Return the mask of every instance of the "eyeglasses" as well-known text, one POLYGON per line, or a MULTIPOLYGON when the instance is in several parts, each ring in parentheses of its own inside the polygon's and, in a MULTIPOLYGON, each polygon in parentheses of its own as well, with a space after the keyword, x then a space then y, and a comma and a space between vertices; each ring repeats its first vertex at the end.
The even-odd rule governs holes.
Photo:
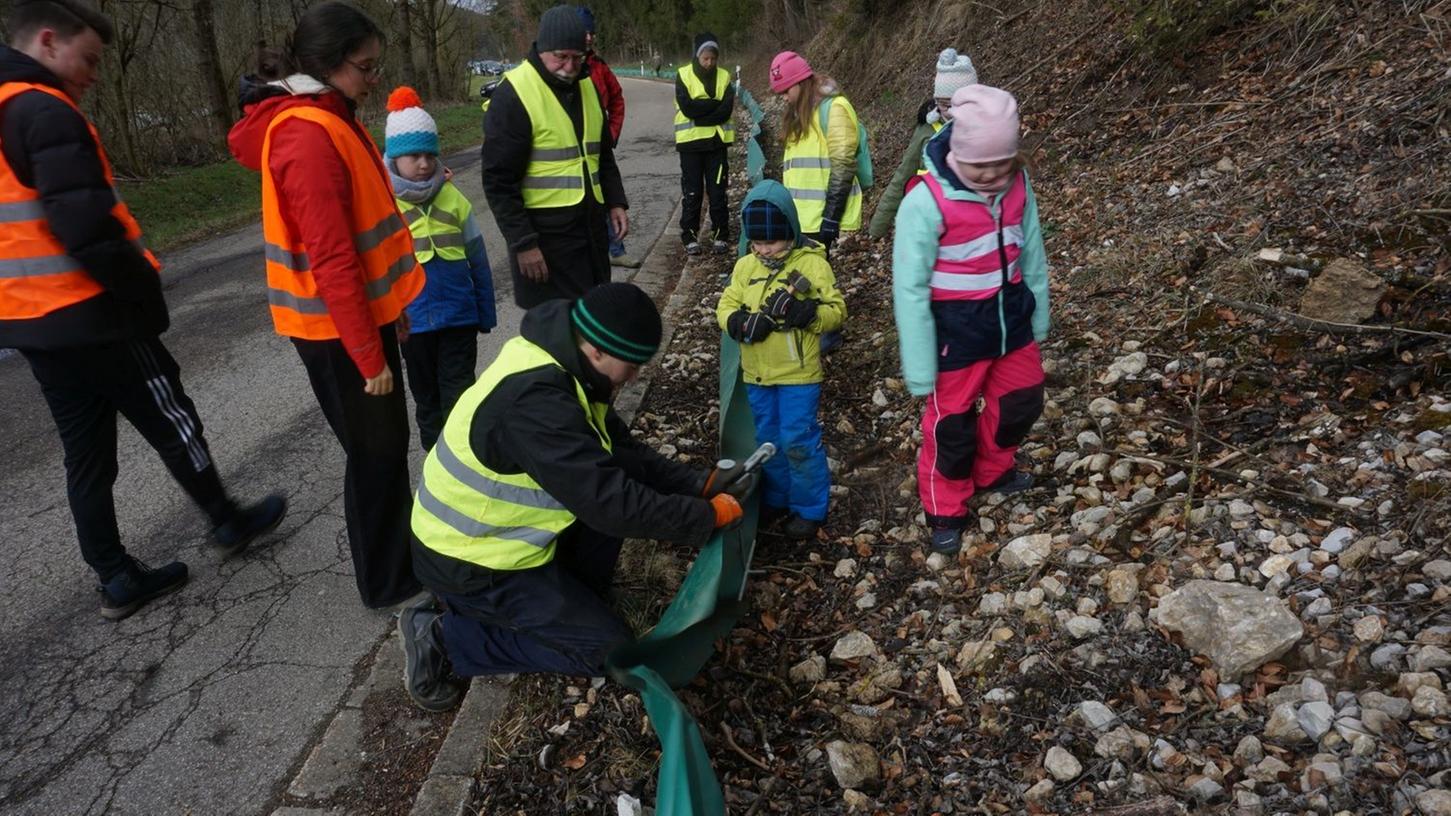
POLYGON ((550 53, 552 58, 560 62, 577 63, 582 63, 586 56, 580 52, 572 52, 554 51, 550 53))
POLYGON ((345 59, 345 62, 353 67, 363 74, 366 79, 375 80, 381 77, 383 70, 383 63, 381 59, 373 62, 371 65, 365 65, 345 59))

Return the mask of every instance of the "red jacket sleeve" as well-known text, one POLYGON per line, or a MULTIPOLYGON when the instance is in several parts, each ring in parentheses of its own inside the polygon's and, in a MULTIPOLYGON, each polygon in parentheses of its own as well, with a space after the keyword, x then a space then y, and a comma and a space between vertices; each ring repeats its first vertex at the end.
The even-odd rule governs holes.
POLYGON ((604 106, 613 145, 618 145, 623 126, 625 113, 625 102, 621 86, 611 68, 603 60, 594 60, 591 66, 591 74, 604 106))
POLYGON ((269 165, 277 186, 280 208, 294 234, 305 244, 318 290, 336 327, 344 347, 365 379, 378 375, 386 365, 379 333, 372 315, 365 286, 366 277, 354 245, 350 204, 352 197, 349 171, 324 128, 310 122, 295 120, 281 124, 273 134, 269 165))

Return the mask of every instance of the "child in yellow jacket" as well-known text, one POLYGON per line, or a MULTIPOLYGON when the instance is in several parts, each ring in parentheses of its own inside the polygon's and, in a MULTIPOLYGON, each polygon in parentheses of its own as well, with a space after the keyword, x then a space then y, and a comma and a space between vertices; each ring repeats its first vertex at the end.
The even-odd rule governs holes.
POLYGON ((782 529, 789 538, 812 539, 828 513, 830 478, 817 415, 822 377, 820 335, 841 328, 847 311, 823 248, 801 235, 796 209, 787 190, 777 181, 766 180, 753 187, 742 207, 742 231, 751 249, 738 260, 717 308, 717 322, 741 347, 741 363, 759 443, 773 442, 781 454, 766 462, 763 489, 763 518, 791 514, 782 529))

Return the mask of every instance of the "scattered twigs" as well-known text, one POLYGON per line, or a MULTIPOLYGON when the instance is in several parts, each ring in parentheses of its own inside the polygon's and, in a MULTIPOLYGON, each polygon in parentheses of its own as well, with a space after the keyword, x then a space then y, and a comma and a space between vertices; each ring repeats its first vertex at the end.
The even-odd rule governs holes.
MULTIPOLYGON (((1268 492, 1293 499, 1307 504, 1350 515, 1364 517, 1370 515, 1365 511, 1305 493, 1276 487, 1261 480, 1252 479, 1233 471, 1199 465, 1198 470, 1247 485, 1259 487, 1268 492)), ((1191 461, 1162 455, 1117 449, 1111 449, 1103 451, 1113 456, 1157 462, 1190 470, 1195 467, 1191 461)))
POLYGON ((720 730, 727 744, 733 751, 746 760, 757 767, 769 773, 774 773, 771 767, 763 761, 748 753, 738 745, 734 739, 730 726, 722 720, 719 724, 720 730))
POLYGON ((1321 320, 1289 312, 1226 297, 1205 289, 1190 285, 1191 290, 1208 301, 1238 309, 1306 329, 1335 334, 1401 334, 1436 338, 1451 341, 1451 334, 1413 329, 1396 326, 1349 324, 1321 320))
POLYGON ((1160 796, 1142 802, 1097 809, 1092 812, 1092 816, 1178 816, 1184 812, 1182 806, 1173 799, 1167 796, 1160 796))

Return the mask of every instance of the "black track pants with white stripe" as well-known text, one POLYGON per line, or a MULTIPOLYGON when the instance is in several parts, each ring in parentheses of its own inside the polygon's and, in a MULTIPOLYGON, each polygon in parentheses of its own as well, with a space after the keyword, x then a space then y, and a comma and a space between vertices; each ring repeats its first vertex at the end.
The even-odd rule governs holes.
POLYGON ((157 338, 43 351, 22 350, 50 408, 62 441, 68 495, 83 558, 104 583, 128 563, 117 523, 112 488, 119 474, 116 419, 119 411, 160 455, 173 476, 215 525, 225 522, 236 509, 223 488, 204 438, 202 423, 180 380, 178 364, 157 338))

